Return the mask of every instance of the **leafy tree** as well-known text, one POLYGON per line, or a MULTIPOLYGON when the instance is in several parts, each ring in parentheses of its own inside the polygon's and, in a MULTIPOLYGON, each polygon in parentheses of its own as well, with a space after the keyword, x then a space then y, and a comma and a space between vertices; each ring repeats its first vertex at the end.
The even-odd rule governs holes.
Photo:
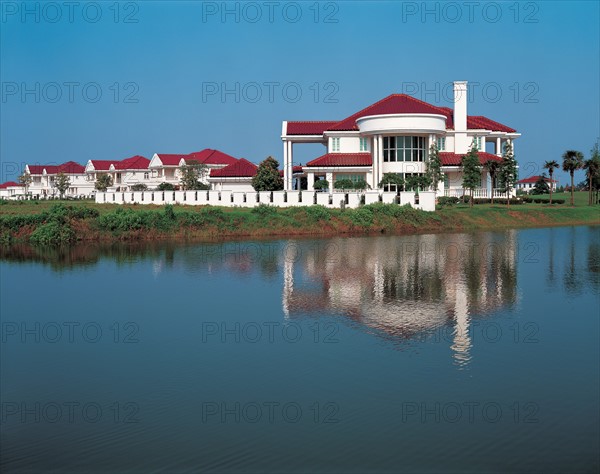
POLYGON ((279 163, 273 157, 269 156, 259 164, 256 174, 252 179, 252 186, 257 191, 276 191, 283 190, 284 186, 284 182, 279 173, 279 163))
POLYGON ((319 179, 314 182, 313 188, 316 190, 325 190, 329 188, 329 182, 325 179, 319 179))
POLYGON ((198 190, 207 189, 207 185, 201 182, 202 178, 207 174, 207 167, 206 165, 195 160, 191 160, 179 168, 180 172, 180 182, 183 190, 198 190))
POLYGON ((514 156, 512 145, 510 142, 506 142, 504 146, 503 155, 499 172, 499 180, 500 188, 507 196, 507 207, 510 207, 510 195, 518 178, 518 170, 517 163, 514 156))
POLYGON ((569 172, 571 180, 571 185, 570 189, 571 193, 571 206, 574 206, 574 172, 579 169, 583 168, 583 155, 581 152, 574 150, 568 150, 562 155, 563 161, 563 171, 569 172))
POLYGON ((95 184, 95 189, 102 192, 106 192, 108 188, 112 186, 113 185, 113 181, 112 177, 108 174, 104 173, 98 175, 95 184))
POLYGON ((364 190, 370 187, 367 182, 367 181, 363 179, 359 179, 353 183, 353 188, 356 190, 364 190))
POLYGON ((397 186, 398 192, 404 189, 405 182, 403 178, 399 174, 395 173, 384 173, 382 178, 378 185, 379 188, 383 188, 386 186, 393 185, 397 186))
POLYGON ((481 171, 482 167, 479 159, 478 150, 474 142, 472 146, 466 155, 462 157, 461 163, 463 178, 462 184, 464 189, 468 189, 470 192, 470 207, 473 207, 473 194, 475 189, 481 186, 481 171))
POLYGON ((437 191, 438 183, 443 180, 443 174, 441 170, 442 164, 437 145, 435 142, 430 146, 429 153, 429 158, 426 164, 426 175, 430 181, 434 191, 437 191))
POLYGON ((534 195, 549 194, 550 190, 548 185, 547 178, 543 173, 542 176, 539 176, 531 192, 534 195))
POLYGON ((142 183, 139 183, 132 185, 131 188, 132 191, 146 191, 148 188, 146 184, 142 183))
POLYGON ((553 179, 554 169, 557 169, 561 166, 554 160, 549 160, 544 163, 543 168, 547 170, 548 170, 550 181, 550 187, 549 185, 550 193, 550 199, 549 201, 551 205, 552 203, 553 184, 554 185, 553 179))
POLYGON ((585 161, 583 167, 586 171, 586 185, 589 194, 588 199, 588 204, 592 205, 594 201, 593 196, 595 190, 597 195, 600 186, 600 152, 597 142, 592 149, 590 159, 585 161))
POLYGON ((494 188, 496 184, 496 180, 500 167, 500 161, 490 159, 485 162, 483 166, 487 171, 490 177, 491 185, 491 204, 495 203, 494 202, 494 188))
POLYGON ((430 178, 425 175, 411 175, 406 178, 405 182, 405 186, 406 190, 417 191, 417 194, 420 189, 424 189, 428 188, 431 184, 430 178))
POLYGON ((166 182, 162 182, 164 183, 160 183, 157 187, 157 190, 162 191, 171 191, 175 190, 175 188, 173 184, 166 182))
POLYGON ((56 175, 55 180, 55 187, 58 189, 61 200, 69 187, 71 183, 70 182, 70 178, 65 174, 61 172, 56 175))
POLYGON ((354 184, 352 180, 348 179, 340 179, 335 181, 334 185, 334 189, 338 189, 345 190, 352 189, 354 188, 354 184))
POLYGON ((29 173, 23 172, 18 178, 19 183, 23 184, 23 185, 25 189, 25 195, 29 194, 28 193, 28 189, 33 180, 32 176, 29 173))

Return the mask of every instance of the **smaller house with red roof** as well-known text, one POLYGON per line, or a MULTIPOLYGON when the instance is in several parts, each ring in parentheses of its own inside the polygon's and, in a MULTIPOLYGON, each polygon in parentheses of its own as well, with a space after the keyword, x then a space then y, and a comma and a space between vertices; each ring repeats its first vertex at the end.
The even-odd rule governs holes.
POLYGON ((149 166, 150 160, 140 155, 135 156, 121 160, 89 160, 85 168, 87 179, 94 186, 99 175, 104 174, 109 174, 112 179, 113 185, 110 189, 117 192, 130 190, 132 185, 141 184, 146 184, 149 188, 151 183, 150 177, 149 166))
POLYGON ((543 179, 552 189, 552 191, 556 191, 557 186, 558 184, 558 180, 551 179, 545 176, 533 176, 520 180, 516 184, 516 189, 525 193, 531 192, 535 186, 535 184, 539 179, 543 179))
POLYGON ((0 184, 0 198, 6 199, 11 198, 15 198, 24 194, 24 185, 22 184, 11 181, 0 184))
POLYGON ((254 191, 252 184, 252 179, 257 173, 258 166, 244 158, 242 158, 222 168, 212 168, 207 179, 213 189, 220 191, 226 190, 231 191, 250 192, 254 191))
POLYGON ((232 156, 218 150, 210 149, 204 149, 204 150, 187 154, 173 154, 155 153, 150 161, 148 168, 153 185, 158 185, 164 182, 177 186, 180 184, 181 173, 180 168, 183 166, 197 163, 206 165, 208 173, 200 178, 201 182, 208 184, 208 178, 211 172, 235 164, 238 160, 232 156))
POLYGON ((31 176, 31 182, 27 187, 26 193, 34 197, 43 198, 57 196, 59 193, 55 185, 55 176, 61 173, 67 175, 70 181, 70 185, 65 194, 67 196, 89 196, 93 193, 94 185, 87 180, 85 171, 85 167, 78 163, 71 161, 58 165, 33 165, 27 164, 24 172, 31 176))

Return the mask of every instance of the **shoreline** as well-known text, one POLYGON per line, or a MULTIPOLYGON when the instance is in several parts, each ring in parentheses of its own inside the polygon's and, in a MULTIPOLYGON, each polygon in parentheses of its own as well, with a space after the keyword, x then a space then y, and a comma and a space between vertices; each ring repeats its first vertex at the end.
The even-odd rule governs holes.
POLYGON ((477 205, 472 208, 461 206, 443 208, 433 212, 426 212, 409 207, 390 204, 374 204, 355 209, 329 209, 319 206, 284 208, 265 207, 252 209, 178 206, 123 206, 74 203, 68 201, 38 207, 13 205, 0 206, 0 243, 4 245, 15 243, 27 243, 50 246, 89 243, 109 244, 119 242, 170 242, 211 243, 223 241, 326 238, 386 235, 412 235, 438 233, 456 233, 567 226, 600 225, 600 206, 541 205, 537 204, 513 205, 509 209, 504 205, 477 205))

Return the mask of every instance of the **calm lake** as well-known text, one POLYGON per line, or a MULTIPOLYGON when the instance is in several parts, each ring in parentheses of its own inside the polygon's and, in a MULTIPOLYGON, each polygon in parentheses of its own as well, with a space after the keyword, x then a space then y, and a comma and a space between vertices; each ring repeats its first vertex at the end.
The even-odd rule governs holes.
POLYGON ((600 228, 585 226, 482 233, 190 244, 125 245, 76 247, 60 251, 23 246, 0 250, 1 305, 0 466, 1 472, 215 472, 219 473, 508 472, 598 472, 600 437, 600 228))

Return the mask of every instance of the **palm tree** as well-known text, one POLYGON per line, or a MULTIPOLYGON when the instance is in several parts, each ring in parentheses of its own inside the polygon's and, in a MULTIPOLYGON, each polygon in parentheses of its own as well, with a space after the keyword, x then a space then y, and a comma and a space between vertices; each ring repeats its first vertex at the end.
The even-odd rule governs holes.
POLYGON ((490 177, 491 183, 491 204, 493 204, 494 196, 494 188, 497 174, 500 168, 500 162, 495 160, 489 160, 484 163, 484 167, 488 172, 490 177))
POLYGON ((549 203, 552 204, 553 181, 553 177, 554 169, 558 169, 560 165, 554 160, 550 160, 552 161, 546 161, 543 166, 544 169, 548 170, 550 182, 550 194, 549 203))
POLYGON ((571 192, 571 206, 574 206, 574 172, 577 170, 582 168, 583 164, 583 155, 581 152, 574 150, 568 150, 562 155, 563 161, 563 171, 569 172, 571 180, 571 184, 570 188, 571 192))
POLYGON ((593 195, 594 181, 600 173, 600 160, 598 157, 594 157, 585 161, 582 167, 587 170, 588 188, 588 205, 593 205, 593 195))

